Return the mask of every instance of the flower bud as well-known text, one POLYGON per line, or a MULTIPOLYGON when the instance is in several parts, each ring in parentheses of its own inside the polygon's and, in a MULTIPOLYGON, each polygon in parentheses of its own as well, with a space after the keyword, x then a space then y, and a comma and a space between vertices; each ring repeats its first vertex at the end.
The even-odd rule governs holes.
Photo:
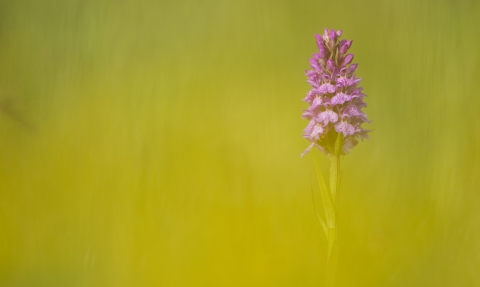
POLYGON ((341 65, 343 67, 351 63, 353 59, 354 55, 353 57, 353 54, 347 54, 344 59, 341 65))
POLYGON ((332 72, 335 71, 335 64, 333 60, 331 59, 330 58, 327 62, 327 67, 328 71, 332 72))
POLYGON ((347 51, 351 46, 353 41, 352 40, 348 40, 350 41, 346 41, 343 45, 341 45, 340 49, 340 53, 343 54, 345 54, 347 51))

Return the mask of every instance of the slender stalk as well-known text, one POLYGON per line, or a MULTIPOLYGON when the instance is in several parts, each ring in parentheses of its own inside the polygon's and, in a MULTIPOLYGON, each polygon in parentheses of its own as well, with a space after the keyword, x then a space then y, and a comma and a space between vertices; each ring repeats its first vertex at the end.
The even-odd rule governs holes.
POLYGON ((337 232, 336 224, 337 206, 336 201, 337 189, 339 181, 340 167, 340 154, 333 154, 330 159, 330 189, 332 201, 333 208, 333 212, 334 216, 332 216, 334 222, 329 225, 328 240, 328 262, 332 261, 331 260, 333 249, 336 242, 337 232))
POLYGON ((336 207, 337 192, 338 182, 339 184, 340 166, 340 155, 339 153, 331 156, 330 161, 330 188, 333 205, 336 207))
POLYGON ((328 242, 327 281, 327 286, 334 286, 335 282, 336 273, 338 256, 337 239, 337 221, 336 223, 337 215, 337 194, 340 176, 340 160, 341 150, 343 143, 343 135, 339 133, 335 142, 334 153, 330 157, 330 190, 333 208, 333 212, 334 216, 332 216, 334 221, 333 224, 329 225, 328 232, 328 242))
MULTIPOLYGON (((317 175, 318 182, 320 187, 322 203, 323 203, 326 220, 326 222, 327 230, 334 229, 335 227, 335 208, 330 195, 326 184, 318 164, 314 157, 313 157, 317 175)), ((327 232, 327 238, 329 232, 327 232)))

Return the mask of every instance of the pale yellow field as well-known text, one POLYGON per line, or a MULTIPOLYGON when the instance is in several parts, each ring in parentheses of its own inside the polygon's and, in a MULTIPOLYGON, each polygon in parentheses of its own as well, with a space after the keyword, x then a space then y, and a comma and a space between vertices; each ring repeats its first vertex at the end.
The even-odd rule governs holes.
MULTIPOLYGON (((371 120, 371 140, 359 144, 345 159, 339 199, 339 245, 338 286, 480 286, 480 33, 480 1, 386 1, 201 1, 13 0, 0 2, 0 287, 40 286, 322 286, 326 273, 326 252, 321 231, 313 212, 311 191, 318 192, 311 156, 298 157, 309 143, 300 136, 307 121, 300 117, 307 104, 301 101, 309 88, 304 75, 310 55, 316 51, 314 35, 326 27, 344 30, 343 38, 354 40, 352 48, 369 105, 366 112, 371 120)), ((325 172, 328 167, 327 157, 315 150, 325 172)))

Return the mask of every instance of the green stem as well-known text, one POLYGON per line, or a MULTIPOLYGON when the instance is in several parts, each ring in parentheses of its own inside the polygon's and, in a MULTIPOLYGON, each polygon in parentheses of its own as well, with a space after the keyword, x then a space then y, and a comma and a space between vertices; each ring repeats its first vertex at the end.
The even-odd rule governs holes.
POLYGON ((330 262, 334 245, 336 241, 336 232, 337 234, 336 225, 337 210, 336 199, 338 182, 340 171, 340 154, 335 154, 331 156, 330 163, 330 189, 332 201, 333 208, 333 212, 334 216, 333 215, 334 222, 329 226, 328 243, 328 261, 330 262))
POLYGON ((343 134, 337 134, 333 150, 330 156, 330 188, 328 188, 321 172, 318 162, 313 157, 320 189, 321 198, 323 205, 325 214, 326 224, 322 219, 315 206, 315 199, 312 192, 312 199, 314 206, 314 211, 320 224, 324 230, 327 240, 328 253, 327 256, 327 271, 326 286, 335 286, 335 281, 338 255, 337 238, 337 195, 340 176, 340 158, 343 141, 343 134))
POLYGON ((330 169, 330 189, 332 196, 333 204, 336 210, 336 204, 337 194, 340 177, 340 157, 342 149, 343 141, 343 134, 339 133, 335 142, 334 153, 331 155, 330 160, 331 164, 330 169))
POLYGON ((330 187, 331 195, 334 207, 336 207, 337 192, 338 182, 339 184, 340 166, 340 154, 335 154, 331 156, 330 161, 330 187))
POLYGON ((328 243, 327 280, 327 286, 334 286, 334 282, 337 265, 337 259, 338 255, 336 243, 337 241, 337 224, 336 219, 338 218, 337 213, 337 193, 339 184, 340 174, 340 159, 341 151, 343 143, 343 135, 339 133, 335 142, 335 146, 333 154, 330 157, 330 190, 333 208, 333 212, 334 216, 332 216, 334 222, 328 226, 328 243))

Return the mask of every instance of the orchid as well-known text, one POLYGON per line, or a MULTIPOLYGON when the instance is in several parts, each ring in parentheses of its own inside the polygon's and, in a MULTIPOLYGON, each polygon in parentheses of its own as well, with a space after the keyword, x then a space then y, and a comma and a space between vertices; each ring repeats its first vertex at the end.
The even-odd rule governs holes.
POLYGON ((329 284, 334 285, 332 279, 335 273, 337 230, 337 193, 341 171, 340 166, 340 156, 346 154, 358 144, 359 140, 368 139, 369 130, 363 129, 362 124, 370 122, 362 109, 367 106, 364 100, 363 88, 358 86, 361 81, 355 74, 358 64, 352 64, 354 54, 346 54, 352 44, 352 40, 340 40, 342 30, 325 29, 324 35, 315 35, 318 50, 309 61, 311 69, 306 71, 307 81, 312 87, 303 100, 309 103, 309 107, 303 111, 302 117, 310 121, 302 134, 310 143, 307 149, 303 152, 302 156, 313 148, 316 147, 328 156, 330 160, 330 176, 328 188, 317 162, 315 163, 321 194, 324 212, 324 217, 320 214, 314 204, 314 210, 325 234, 327 240, 328 254, 327 266, 331 268, 329 284))
POLYGON ((362 88, 357 87, 361 80, 355 74, 358 64, 351 64, 355 55, 346 53, 352 45, 352 40, 338 40, 343 32, 326 29, 323 35, 315 35, 318 51, 309 60, 312 70, 306 70, 307 81, 312 88, 303 100, 311 104, 304 114, 308 113, 308 119, 316 122, 317 128, 313 137, 311 129, 305 129, 304 137, 310 142, 310 146, 302 155, 309 151, 314 145, 329 156, 334 153, 334 144, 341 133, 341 154, 346 154, 358 143, 358 139, 362 140, 368 137, 368 130, 363 129, 361 125, 369 122, 365 114, 360 110, 367 105, 362 101, 366 95, 362 93, 362 88), (320 126, 322 130, 319 134, 320 126))

